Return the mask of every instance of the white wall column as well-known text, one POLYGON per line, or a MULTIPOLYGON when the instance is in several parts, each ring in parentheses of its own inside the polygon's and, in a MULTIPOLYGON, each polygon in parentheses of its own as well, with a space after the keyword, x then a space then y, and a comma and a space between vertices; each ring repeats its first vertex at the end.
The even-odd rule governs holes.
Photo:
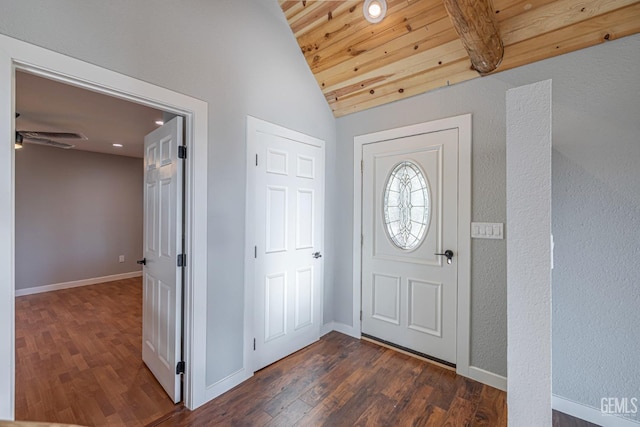
POLYGON ((552 145, 551 80, 537 83, 508 90, 506 95, 507 225, 507 303, 508 337, 507 364, 509 426, 552 426, 551 389, 551 242, 551 153, 552 145))

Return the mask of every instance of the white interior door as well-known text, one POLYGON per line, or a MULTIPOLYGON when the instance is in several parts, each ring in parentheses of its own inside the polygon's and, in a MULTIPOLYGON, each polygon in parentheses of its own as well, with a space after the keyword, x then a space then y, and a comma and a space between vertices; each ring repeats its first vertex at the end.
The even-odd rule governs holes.
POLYGON ((143 360, 175 403, 181 400, 180 376, 177 372, 177 365, 180 360, 181 350, 182 292, 182 268, 177 266, 177 256, 182 253, 182 212, 183 207, 182 180, 183 160, 178 158, 178 147, 182 145, 183 126, 182 117, 177 117, 145 136, 144 166, 144 257, 146 264, 143 269, 143 360))
POLYGON ((458 129, 449 129, 363 145, 362 252, 362 333, 393 344, 452 364, 456 363, 457 254, 458 183, 458 129), (453 252, 450 265, 446 256, 438 255, 448 250, 453 252))
POLYGON ((255 182, 255 285, 255 347, 254 370, 260 369, 320 339, 323 269, 324 182, 324 145, 321 141, 272 125, 272 132, 256 132, 257 160, 255 182))

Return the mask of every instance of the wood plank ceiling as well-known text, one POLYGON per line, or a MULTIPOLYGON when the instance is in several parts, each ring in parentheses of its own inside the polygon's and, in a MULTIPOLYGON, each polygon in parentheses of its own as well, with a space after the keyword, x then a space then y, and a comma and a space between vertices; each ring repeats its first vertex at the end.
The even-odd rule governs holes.
MULTIPOLYGON (((387 0, 387 14, 380 24, 370 24, 363 16, 363 0, 279 0, 280 5, 307 61, 336 117, 342 116, 453 84, 479 77, 479 72, 471 64, 469 54, 458 35, 461 29, 456 17, 448 14, 452 5, 458 3, 461 9, 474 6, 473 0, 387 0)), ((494 72, 502 71, 640 32, 640 0, 492 0, 486 0, 495 14, 493 20, 498 29, 504 48, 504 56, 494 72)))

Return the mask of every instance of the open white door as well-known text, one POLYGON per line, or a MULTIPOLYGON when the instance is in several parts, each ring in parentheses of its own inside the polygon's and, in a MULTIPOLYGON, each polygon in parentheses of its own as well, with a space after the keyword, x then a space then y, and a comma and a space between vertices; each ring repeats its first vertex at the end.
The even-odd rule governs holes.
POLYGON ((176 117, 145 137, 144 172, 144 244, 143 295, 143 360, 174 402, 181 401, 181 385, 178 367, 181 352, 182 290, 182 267, 178 267, 178 255, 182 256, 183 190, 182 192, 183 161, 178 155, 179 148, 182 144, 183 126, 182 117, 176 117))

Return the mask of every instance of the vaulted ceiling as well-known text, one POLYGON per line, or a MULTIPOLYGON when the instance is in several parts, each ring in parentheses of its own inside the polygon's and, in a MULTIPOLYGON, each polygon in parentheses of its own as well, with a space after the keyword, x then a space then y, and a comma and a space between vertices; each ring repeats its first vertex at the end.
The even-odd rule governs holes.
POLYGON ((336 117, 384 104, 442 87, 479 77, 484 62, 473 57, 478 54, 492 60, 499 54, 497 69, 485 71, 483 75, 506 70, 640 32, 640 0, 387 0, 387 14, 381 23, 371 24, 363 16, 363 0, 278 0, 307 62, 336 117), (490 47, 490 37, 498 37, 499 46, 490 47))

